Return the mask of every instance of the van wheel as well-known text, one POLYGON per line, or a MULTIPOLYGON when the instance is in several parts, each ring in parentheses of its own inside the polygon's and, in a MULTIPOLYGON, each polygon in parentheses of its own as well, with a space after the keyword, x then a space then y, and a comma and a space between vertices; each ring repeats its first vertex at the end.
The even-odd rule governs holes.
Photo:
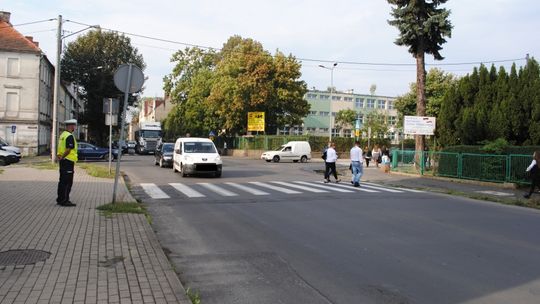
POLYGON ((307 162, 307 155, 306 157, 305 155, 301 157, 300 161, 303 163, 307 162))
POLYGON ((297 160, 293 160, 294 163, 297 163, 299 161, 297 160))
POLYGON ((264 160, 267 162, 271 162, 273 160, 264 160))
POLYGON ((280 161, 280 157, 276 155, 277 156, 274 156, 272 160, 274 161, 272 162, 276 162, 276 163, 280 161))
POLYGON ((182 177, 186 177, 187 176, 186 172, 185 167, 183 164, 181 167, 181 175, 182 177))

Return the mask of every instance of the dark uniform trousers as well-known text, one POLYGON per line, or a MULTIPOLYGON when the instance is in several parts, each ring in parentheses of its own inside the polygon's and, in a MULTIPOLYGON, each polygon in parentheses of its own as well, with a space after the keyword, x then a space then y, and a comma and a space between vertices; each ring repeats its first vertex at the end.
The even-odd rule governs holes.
POLYGON ((57 193, 57 203, 62 204, 69 202, 69 195, 72 187, 74 174, 74 162, 66 159, 61 159, 59 165, 59 169, 60 175, 57 193))

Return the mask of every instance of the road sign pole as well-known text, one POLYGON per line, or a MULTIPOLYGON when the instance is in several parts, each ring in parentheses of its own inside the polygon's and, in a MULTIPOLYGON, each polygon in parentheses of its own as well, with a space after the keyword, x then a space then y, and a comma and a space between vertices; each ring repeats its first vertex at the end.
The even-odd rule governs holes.
MULTIPOLYGON (((125 84, 125 88, 124 105, 122 115, 121 123, 120 142, 124 141, 123 140, 124 134, 124 130, 126 115, 128 100, 130 89, 132 73, 132 69, 133 65, 129 63, 129 66, 126 83, 125 84)), ((117 161, 116 165, 115 178, 113 193, 113 198, 112 203, 114 204, 116 201, 116 193, 117 189, 118 179, 120 168, 120 163, 123 150, 119 149, 118 154, 117 161)))

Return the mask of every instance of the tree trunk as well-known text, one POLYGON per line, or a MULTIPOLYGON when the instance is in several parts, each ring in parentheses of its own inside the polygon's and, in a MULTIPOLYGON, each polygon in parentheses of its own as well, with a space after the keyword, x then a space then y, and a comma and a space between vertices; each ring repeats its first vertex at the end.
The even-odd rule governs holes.
MULTIPOLYGON (((426 75, 425 68, 425 54, 423 51, 416 54, 417 68, 417 92, 416 115, 419 116, 426 116, 426 109, 425 86, 426 75)), ((424 151, 425 139, 425 135, 415 135, 415 147, 416 151, 424 151)))

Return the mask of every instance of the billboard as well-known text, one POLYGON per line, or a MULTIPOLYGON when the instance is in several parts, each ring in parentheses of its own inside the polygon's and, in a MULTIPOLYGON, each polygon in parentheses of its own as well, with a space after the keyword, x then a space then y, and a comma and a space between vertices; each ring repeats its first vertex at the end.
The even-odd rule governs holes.
POLYGON ((404 134, 415 135, 433 135, 436 125, 436 117, 414 116, 404 116, 404 134))
POLYGON ((265 131, 265 112, 248 112, 248 131, 265 131))

